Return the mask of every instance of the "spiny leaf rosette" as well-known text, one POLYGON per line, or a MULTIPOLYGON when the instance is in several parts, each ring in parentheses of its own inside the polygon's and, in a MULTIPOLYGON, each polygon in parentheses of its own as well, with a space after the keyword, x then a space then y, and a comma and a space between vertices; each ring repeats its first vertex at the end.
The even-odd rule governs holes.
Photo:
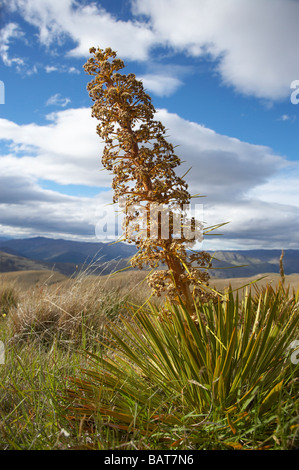
MULTIPOLYGON (((153 290, 153 294, 160 295, 163 291, 169 299, 176 302, 181 300, 191 312, 194 308, 194 298, 198 298, 202 302, 207 302, 215 296, 208 287, 209 275, 205 269, 211 265, 211 256, 205 252, 193 252, 189 257, 185 246, 190 246, 190 240, 183 233, 183 227, 187 225, 184 207, 190 204, 191 196, 188 191, 186 182, 175 174, 175 169, 182 162, 174 153, 174 148, 165 138, 165 128, 161 122, 154 120, 155 109, 148 94, 146 94, 142 82, 137 80, 134 74, 125 75, 118 72, 124 68, 124 63, 109 47, 105 50, 93 48, 89 52, 94 55, 84 65, 85 72, 95 77, 86 87, 94 103, 92 107, 92 116, 97 118, 100 122, 97 127, 97 133, 105 142, 102 160, 103 166, 114 174, 112 186, 114 190, 113 202, 126 201, 126 215, 124 219, 125 239, 129 242, 134 241, 138 249, 137 253, 131 260, 132 266, 142 268, 147 265, 153 268, 164 265, 167 269, 155 271, 148 277, 148 281, 153 290), (158 216, 157 229, 158 237, 152 237, 153 229, 150 225, 149 217, 140 217, 142 212, 149 214, 152 207, 168 207, 168 237, 161 236, 162 227, 161 216, 158 216), (174 236, 174 222, 176 209, 181 207, 180 220, 181 234, 180 238, 174 236)), ((192 220, 193 228, 197 224, 192 220)))

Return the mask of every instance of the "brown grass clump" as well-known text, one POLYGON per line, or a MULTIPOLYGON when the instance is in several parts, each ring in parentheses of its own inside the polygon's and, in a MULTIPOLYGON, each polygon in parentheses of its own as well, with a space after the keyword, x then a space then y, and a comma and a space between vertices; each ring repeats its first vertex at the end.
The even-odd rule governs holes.
POLYGON ((53 286, 36 287, 20 293, 19 302, 11 309, 7 318, 7 325, 9 329, 12 342, 37 340, 49 345, 57 337, 62 344, 82 344, 86 346, 96 339, 101 339, 105 324, 110 320, 117 321, 120 315, 125 313, 125 306, 127 302, 133 299, 138 302, 138 296, 134 295, 133 291, 136 286, 136 278, 130 280, 130 274, 126 278, 129 282, 121 284, 110 276, 103 277, 81 274, 74 279, 70 279, 53 286))
POLYGON ((5 318, 11 309, 15 308, 17 304, 19 295, 17 289, 13 283, 5 282, 1 282, 0 285, 0 318, 5 318))

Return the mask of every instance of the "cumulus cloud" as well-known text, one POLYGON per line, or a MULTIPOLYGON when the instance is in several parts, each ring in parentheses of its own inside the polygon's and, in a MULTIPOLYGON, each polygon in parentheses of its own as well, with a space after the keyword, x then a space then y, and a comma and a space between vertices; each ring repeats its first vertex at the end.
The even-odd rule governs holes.
POLYGON ((48 73, 50 73, 58 71, 58 68, 55 66, 51 66, 47 65, 46 67, 45 65, 45 71, 48 73))
MULTIPOLYGON (((0 160, 1 187, 0 216, 1 223, 8 226, 21 227, 28 231, 31 223, 32 233, 38 233, 39 224, 45 232, 69 235, 76 232, 82 236, 92 235, 99 220, 104 216, 114 218, 114 206, 104 206, 112 201, 111 186, 111 175, 102 169, 100 161, 104 145, 95 132, 97 121, 91 118, 89 108, 60 110, 48 116, 48 125, 29 124, 20 125, 5 119, 0 119, 0 137, 7 145, 8 151, 4 152, 0 160), (59 184, 72 184, 99 187, 99 194, 95 197, 72 197, 44 189, 41 184, 44 179, 59 184)), ((177 175, 183 175, 188 168, 193 167, 186 176, 191 194, 201 194, 207 197, 194 200, 204 205, 205 226, 230 221, 223 231, 226 235, 217 242, 224 247, 274 247, 285 241, 289 247, 297 243, 299 231, 297 199, 294 188, 298 187, 299 175, 298 167, 265 146, 251 144, 218 133, 199 124, 185 120, 176 114, 160 109, 156 116, 168 130, 169 141, 177 146, 176 153, 185 162, 177 170, 177 175), (289 178, 292 178, 288 195, 284 188, 289 178)), ((208 246, 213 247, 213 241, 208 246)))
POLYGON ((299 3, 292 0, 253 0, 245 2, 234 0, 191 0, 185 2, 178 0, 154 0, 147 2, 140 0, 133 0, 133 10, 136 14, 145 15, 158 41, 169 47, 178 51, 182 51, 192 56, 208 56, 217 63, 217 69, 225 83, 232 86, 241 93, 271 100, 280 99, 290 95, 290 83, 299 76, 299 65, 296 59, 296 46, 299 41, 299 31, 297 21, 299 14, 299 3))
POLYGON ((54 191, 42 190, 33 177, 29 175, 15 174, 17 173, 10 168, 1 167, 0 184, 1 189, 0 196, 0 205, 5 204, 24 205, 38 201, 46 201, 52 203, 58 203, 67 199, 67 196, 60 195, 54 191))
POLYGON ((149 49, 155 40, 153 32, 143 23, 136 21, 120 21, 95 3, 81 4, 72 0, 23 0, 6 0, 7 7, 14 11, 18 11, 26 21, 38 28, 40 42, 46 46, 50 46, 54 41, 60 43, 67 38, 73 40, 76 46, 68 52, 70 56, 86 57, 91 46, 111 47, 116 48, 123 57, 139 60, 145 60, 148 56, 149 49))
POLYGON ((55 191, 42 188, 37 179, 25 173, 20 174, 10 166, 1 169, 0 184, 0 226, 1 232, 9 236, 33 236, 40 235, 66 238, 87 239, 96 240, 96 226, 101 227, 101 219, 107 218, 107 204, 111 199, 111 192, 100 194, 94 197, 78 197, 66 195, 55 191))
POLYGON ((238 139, 216 133, 216 132, 197 123, 188 121, 175 114, 162 109, 158 111, 157 116, 164 124, 168 131, 169 139, 173 144, 178 146, 175 150, 180 158, 186 161, 182 167, 185 171, 189 166, 193 168, 188 174, 188 181, 191 192, 200 193, 207 196, 209 201, 217 203, 226 200, 237 200, 241 198, 245 198, 247 193, 250 189, 263 183, 269 178, 288 165, 287 161, 279 155, 275 155, 269 147, 242 142, 238 139))
POLYGON ((203 244, 204 249, 230 249, 283 248, 294 248, 298 247, 299 225, 299 207, 297 193, 299 182, 299 166, 274 153, 269 147, 247 143, 235 138, 219 134, 199 124, 185 120, 176 114, 159 109, 157 116, 164 124, 168 130, 169 139, 176 147, 176 153, 184 162, 178 174, 184 174, 185 170, 191 167, 186 178, 191 194, 199 194, 207 197, 195 199, 194 203, 203 204, 203 215, 205 227, 227 222, 229 223, 214 233, 223 233, 224 237, 206 237, 203 244))
POLYGON ((239 202, 235 200, 234 204, 225 203, 216 205, 204 205, 204 219, 208 221, 210 225, 217 224, 221 222, 228 222, 228 224, 215 231, 215 233, 220 233, 224 236, 214 237, 207 236, 204 241, 204 249, 249 249, 287 249, 298 248, 299 225, 298 221, 299 215, 299 208, 290 203, 268 202, 257 199, 247 199, 239 202))
MULTIPOLYGON (((9 162, 36 177, 49 179, 61 184, 80 184, 109 187, 112 179, 104 172, 95 173, 94 168, 101 169, 100 160, 104 145, 95 132, 97 121, 90 117, 90 108, 80 108, 60 111, 48 115, 49 125, 28 124, 20 125, 4 119, 0 119, 0 138, 10 141, 11 148, 16 152, 22 151, 22 159, 12 153, 1 158, 2 164, 9 165, 9 162)), ((278 171, 288 165, 287 161, 279 155, 275 155, 268 147, 251 144, 220 134, 199 124, 185 120, 176 114, 161 108, 156 116, 168 130, 169 140, 178 147, 176 151, 182 160, 186 161, 182 166, 182 174, 190 165, 193 169, 188 174, 188 182, 192 190, 207 195, 209 199, 215 201, 245 196, 248 190, 263 183, 278 171)))
POLYGON ((111 202, 112 197, 109 191, 101 191, 104 187, 111 189, 111 178, 108 172, 100 172, 100 160, 103 147, 95 132, 96 122, 90 116, 90 109, 70 109, 48 115, 49 125, 38 125, 34 124, 20 125, 8 120, 0 119, 0 140, 4 143, 0 163, 0 217, 1 231, 7 235, 29 236, 34 235, 59 236, 67 238, 95 239, 95 228, 99 221, 105 214, 105 205, 111 202), (99 188, 99 195, 92 197, 74 197, 59 192, 59 184, 70 185, 94 186, 99 188), (43 189, 43 180, 56 183, 55 190, 43 189))
POLYGON ((17 164, 19 159, 11 160, 4 157, 0 159, 0 224, 1 232, 9 236, 28 236, 37 235, 73 237, 95 236, 96 209, 103 204, 103 196, 98 198, 76 197, 66 195, 53 190, 45 189, 41 186, 37 179, 26 170, 26 165, 21 171, 17 164))
POLYGON ((91 210, 93 201, 76 198, 65 201, 63 199, 55 203, 38 199, 33 203, 28 202, 22 207, 16 204, 11 203, 8 205, 0 204, 0 216, 2 231, 8 235, 16 236, 15 234, 26 236, 33 236, 40 235, 67 238, 71 236, 79 238, 86 237, 95 237, 95 229, 94 225, 95 221, 95 206, 93 211, 91 210))
POLYGON ((103 144, 96 134, 96 121, 90 117, 90 108, 64 110, 48 115, 49 125, 28 124, 24 125, 19 125, 4 119, 0 119, 0 138, 9 142, 12 151, 1 158, 0 165, 14 167, 19 172, 29 174, 35 177, 51 180, 61 184, 75 184, 91 186, 110 186, 111 180, 107 174, 95 171, 100 165, 100 160, 103 148, 103 144), (21 151, 22 159, 18 156, 21 151))
POLYGON ((175 77, 161 74, 146 74, 142 76, 137 78, 143 82, 145 89, 161 97, 165 96, 169 96, 173 94, 182 84, 181 80, 175 77))
MULTIPOLYGON (((297 21, 299 14, 299 3, 293 0, 254 0, 243 2, 235 0, 190 0, 186 3, 182 0, 152 0, 148 3, 141 0, 131 0, 132 14, 134 19, 124 21, 117 18, 95 2, 83 3, 70 0, 5 0, 8 9, 18 12, 29 23, 38 29, 40 42, 45 46, 65 44, 67 39, 72 41, 73 47, 68 44, 68 57, 87 57, 90 46, 112 47, 125 59, 144 61, 152 60, 155 56, 151 52, 158 46, 173 52, 184 53, 193 57, 208 57, 224 83, 241 93, 272 101, 283 99, 290 96, 290 86, 299 76, 299 64, 296 58, 296 46, 299 41, 299 32, 297 21)), ((144 77, 148 83, 148 88, 165 97, 179 86, 179 78, 153 74, 144 77)), ((9 40, 21 33, 15 23, 10 23, 2 34, 2 55, 7 64, 23 59, 8 59, 9 40)), ((53 71, 53 66, 49 65, 47 71, 53 71)))

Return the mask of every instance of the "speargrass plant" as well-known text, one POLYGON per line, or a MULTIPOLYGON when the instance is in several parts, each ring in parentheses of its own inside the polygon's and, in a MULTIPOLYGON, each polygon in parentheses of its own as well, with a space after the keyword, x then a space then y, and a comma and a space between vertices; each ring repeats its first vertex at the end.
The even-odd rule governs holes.
MULTIPOLYGON (((298 333, 298 292, 291 294, 281 285, 275 291, 271 286, 254 293, 247 289, 241 301, 230 292, 221 303, 195 303, 197 319, 196 323, 184 305, 166 305, 159 308, 149 305, 132 312, 132 318, 123 318, 121 326, 109 325, 110 344, 106 354, 102 356, 90 354, 88 368, 82 370, 83 376, 70 378, 73 385, 65 394, 66 414, 70 422, 76 423, 84 418, 92 430, 105 428, 113 431, 118 445, 153 446, 158 448, 211 449, 230 449, 293 448, 298 445, 298 364, 293 364, 290 359, 289 346, 298 333)), ((95 446, 102 446, 96 432, 93 437, 95 446)))

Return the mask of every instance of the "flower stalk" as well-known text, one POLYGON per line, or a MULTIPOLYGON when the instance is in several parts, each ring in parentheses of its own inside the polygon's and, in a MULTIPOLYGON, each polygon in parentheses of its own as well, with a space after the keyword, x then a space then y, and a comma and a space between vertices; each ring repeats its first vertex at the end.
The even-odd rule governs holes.
MULTIPOLYGON (((209 275, 206 269, 211 265, 211 256, 205 252, 194 252, 189 256, 186 248, 194 244, 184 234, 182 229, 180 238, 174 237, 174 210, 181 208, 181 228, 188 224, 183 208, 190 203, 191 197, 188 191, 188 186, 184 179, 177 176, 174 170, 182 163, 174 151, 174 147, 165 138, 166 129, 161 122, 154 119, 155 110, 150 97, 145 91, 142 82, 137 80, 134 74, 130 73, 126 75, 118 72, 126 66, 109 47, 105 50, 93 48, 89 49, 92 55, 84 66, 85 71, 94 77, 87 88, 94 103, 92 107, 92 116, 98 119, 97 133, 105 143, 102 159, 103 166, 114 175, 112 186, 114 191, 113 202, 126 201, 126 206, 134 209, 127 211, 124 221, 126 241, 131 242, 133 238, 139 251, 131 260, 131 265, 142 269, 146 264, 155 269, 162 265, 167 269, 157 270, 147 277, 154 294, 159 296, 164 292, 171 301, 177 302, 182 301, 190 312, 194 310, 194 299, 198 297, 201 302, 207 302, 215 296, 208 288, 209 275), (144 209, 148 213, 152 205, 167 207, 169 218, 169 237, 161 236, 162 225, 161 216, 157 222, 157 238, 150 237, 151 229, 149 219, 146 223, 146 237, 140 229, 140 212, 144 209)), ((196 223, 193 219, 193 228, 196 223)))

